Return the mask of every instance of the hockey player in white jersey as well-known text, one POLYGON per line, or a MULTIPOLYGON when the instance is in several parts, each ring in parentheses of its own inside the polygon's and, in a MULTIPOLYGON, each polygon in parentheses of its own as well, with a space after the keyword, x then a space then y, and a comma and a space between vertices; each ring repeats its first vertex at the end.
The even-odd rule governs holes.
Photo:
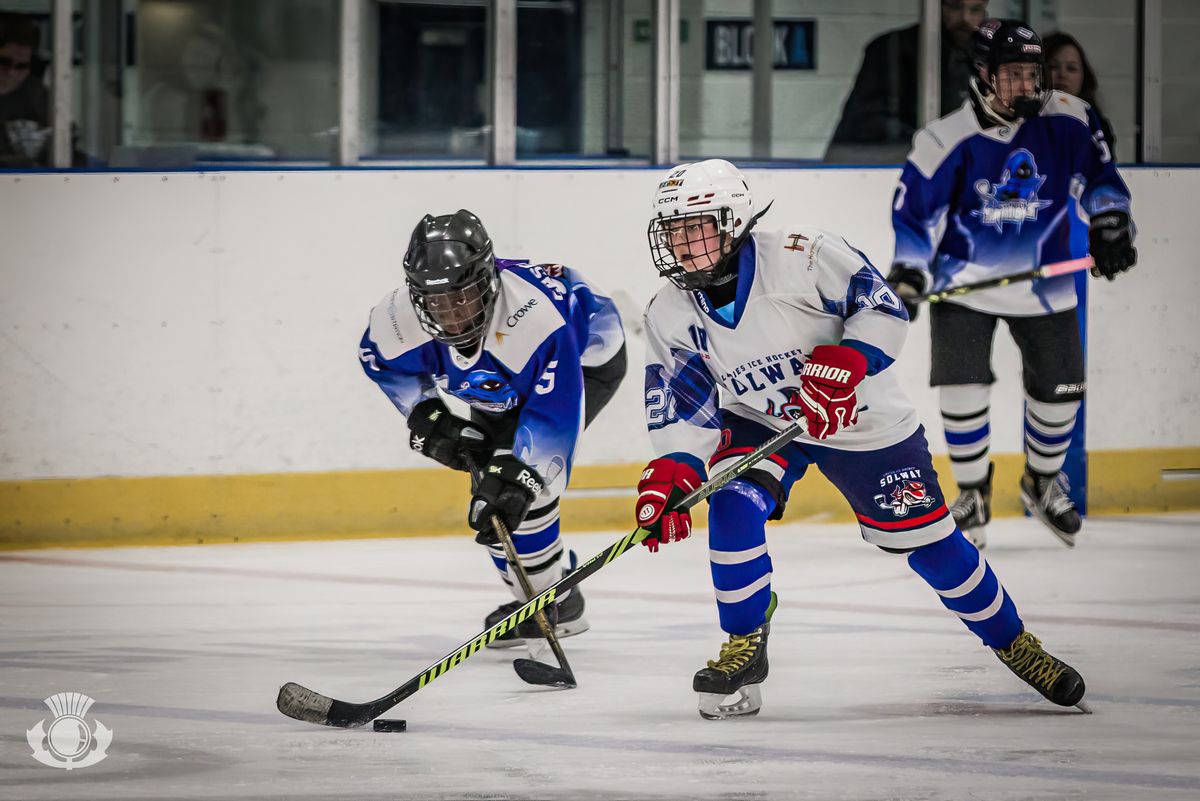
POLYGON ((863 539, 889 552, 906 554, 909 565, 1013 672, 1057 705, 1079 704, 1086 688, 1080 673, 1045 651, 1023 625, 1015 606, 978 550, 964 537, 947 510, 918 417, 889 368, 904 343, 908 320, 903 304, 863 254, 836 234, 802 225, 758 232, 751 192, 739 170, 724 160, 680 165, 665 176, 654 193, 648 239, 656 268, 672 284, 658 292, 647 307, 646 416, 655 458, 647 465, 637 489, 636 523, 651 532, 644 542, 652 551, 691 534, 690 514, 674 507, 682 497, 796 420, 804 420, 807 432, 709 498, 709 552, 720 625, 729 636, 715 659, 693 677, 703 718, 714 719, 757 713, 761 705, 759 686, 768 675, 767 640, 776 604, 764 524, 782 515, 791 486, 814 464, 841 492, 857 515, 863 539))
MULTIPOLYGON (((612 398, 626 367, 624 336, 615 304, 573 269, 559 264, 530 265, 525 261, 496 259, 490 237, 479 219, 467 210, 423 218, 414 229, 404 260, 406 286, 389 293, 371 312, 370 324, 359 346, 363 369, 408 420, 412 449, 450 468, 466 471, 468 456, 483 473, 468 505, 467 521, 517 600, 505 603, 486 617, 488 627, 508 616, 526 600, 489 521, 496 515, 506 523, 535 595, 560 579, 568 567, 559 530, 559 498, 567 484, 580 433, 612 398), (453 396, 470 406, 470 420, 452 414, 442 397, 453 396)), ((583 597, 577 588, 560 597, 547 611, 561 638, 587 630, 583 597)), ((511 647, 541 634, 532 618, 488 646, 511 647)))
MULTIPOLYGON (((892 205, 897 247, 889 280, 905 301, 922 293, 945 290, 1090 255, 1094 258, 1093 274, 1111 280, 1137 263, 1129 191, 1113 163, 1098 117, 1084 101, 1062 92, 1043 91, 1044 62, 1040 38, 1033 30, 1014 20, 990 19, 974 35, 976 70, 969 101, 917 133, 892 205)), ((1004 320, 1023 357, 1026 468, 1019 487, 1024 505, 1065 544, 1072 547, 1083 521, 1059 482, 1086 384, 1074 276, 1065 275, 962 295, 931 307, 932 385, 938 386, 946 439, 960 493, 951 508, 957 522, 980 548, 986 541, 993 473, 989 458, 990 428, 991 348, 998 319, 1004 320)))

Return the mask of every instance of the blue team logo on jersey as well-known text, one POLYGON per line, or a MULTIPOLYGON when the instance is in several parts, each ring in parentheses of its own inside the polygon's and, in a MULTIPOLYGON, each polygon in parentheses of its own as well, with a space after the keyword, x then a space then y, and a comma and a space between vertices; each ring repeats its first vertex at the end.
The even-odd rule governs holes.
POLYGON ((997 232, 1002 232, 1004 223, 1013 223, 1019 232, 1022 223, 1037 220, 1039 211, 1051 205, 1052 201, 1040 200, 1037 193, 1047 178, 1038 174, 1037 166, 1031 151, 1021 148, 1008 155, 999 183, 993 184, 984 178, 976 181, 974 187, 981 200, 981 207, 971 212, 972 216, 978 217, 984 225, 993 226, 997 232))
POLYGON ((518 406, 518 396, 508 382, 497 374, 489 371, 471 371, 452 393, 476 408, 491 411, 506 411, 518 406))

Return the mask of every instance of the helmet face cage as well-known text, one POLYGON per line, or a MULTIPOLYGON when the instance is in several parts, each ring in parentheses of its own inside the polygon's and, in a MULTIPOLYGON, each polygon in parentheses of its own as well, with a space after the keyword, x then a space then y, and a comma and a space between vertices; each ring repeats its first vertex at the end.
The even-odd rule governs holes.
POLYGON ((974 60, 977 70, 987 77, 976 76, 983 91, 994 96, 997 101, 1012 112, 1013 117, 1028 119, 1038 115, 1047 97, 1044 86, 1048 85, 1042 42, 1035 32, 1018 21, 993 18, 987 21, 974 33, 974 60), (1013 73, 1029 72, 1028 68, 1003 70, 1004 65, 1027 65, 1033 65, 1033 93, 1029 94, 1019 91, 1021 83, 1013 73))
POLYGON ((649 224, 647 234, 654 264, 659 273, 681 289, 694 290, 709 286, 723 274, 728 262, 728 246, 733 237, 734 217, 732 209, 723 207, 719 209, 654 217, 649 224), (706 224, 715 226, 717 232, 705 235, 706 224), (695 266, 690 270, 685 267, 685 262, 695 266), (677 253, 684 257, 684 262, 677 257, 677 253))
POLYGON ((1035 62, 1008 62, 997 67, 995 72, 990 76, 993 92, 997 100, 1018 116, 1025 118, 1036 116, 1045 99, 1044 87, 1045 83, 1044 68, 1035 62), (1031 71, 1032 66, 1033 89, 1031 93, 1023 91, 1023 74, 1031 71))
POLYGON ((449 289, 440 286, 435 289, 420 285, 410 278, 408 282, 410 299, 422 328, 439 342, 456 347, 471 346, 482 338, 490 324, 498 292, 498 276, 495 269, 475 270, 468 283, 449 289))

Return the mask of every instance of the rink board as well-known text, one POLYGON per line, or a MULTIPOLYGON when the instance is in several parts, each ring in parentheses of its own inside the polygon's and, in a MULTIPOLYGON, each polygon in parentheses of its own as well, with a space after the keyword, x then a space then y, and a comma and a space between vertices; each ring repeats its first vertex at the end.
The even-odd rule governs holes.
MULTIPOLYGON (((46 480, 0 483, 0 550, 73 546, 153 545, 355 537, 384 537, 464 534, 468 487, 465 475, 438 468, 395 471, 369 471, 311 474, 46 480)), ((1200 480, 1164 480, 1161 471, 1200 468, 1200 448, 1091 453, 1089 459, 1091 514, 1110 514, 1200 510, 1200 480)), ((633 488, 643 464, 578 467, 563 506, 563 527, 567 530, 621 529, 632 525, 633 488)), ((785 521, 854 522, 854 517, 845 501, 815 468, 794 488, 785 521)), ((1017 485, 1024 464, 1022 454, 994 454, 997 468, 993 506, 996 517, 1022 515, 1017 485)), ((941 477, 949 476, 948 457, 937 456, 934 463, 941 477)))

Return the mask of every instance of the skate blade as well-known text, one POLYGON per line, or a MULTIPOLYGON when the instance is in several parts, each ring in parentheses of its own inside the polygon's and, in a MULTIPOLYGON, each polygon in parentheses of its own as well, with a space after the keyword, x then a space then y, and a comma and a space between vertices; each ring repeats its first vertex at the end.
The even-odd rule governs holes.
POLYGON ((747 717, 757 715, 760 710, 762 702, 760 684, 744 685, 737 692, 737 700, 727 704, 720 703, 725 699, 732 696, 716 693, 699 693, 699 715, 706 720, 718 720, 736 717, 747 717))
MULTIPOLYGON (((560 639, 577 635, 590 629, 590 625, 584 616, 575 620, 558 624, 555 630, 556 635, 560 639)), ((512 639, 496 640, 487 644, 486 648, 497 649, 507 649, 517 647, 526 646, 529 642, 523 638, 517 637, 512 639)))
POLYGON ((1090 705, 1084 700, 1080 700, 1075 706, 1083 713, 1089 715, 1094 713, 1090 705))
POLYGON ((1068 548, 1074 548, 1076 541, 1076 534, 1064 532, 1055 527, 1053 523, 1044 515, 1040 511, 1032 501, 1032 499, 1022 489, 1021 496, 1024 508, 1036 519, 1040 522, 1068 548))

